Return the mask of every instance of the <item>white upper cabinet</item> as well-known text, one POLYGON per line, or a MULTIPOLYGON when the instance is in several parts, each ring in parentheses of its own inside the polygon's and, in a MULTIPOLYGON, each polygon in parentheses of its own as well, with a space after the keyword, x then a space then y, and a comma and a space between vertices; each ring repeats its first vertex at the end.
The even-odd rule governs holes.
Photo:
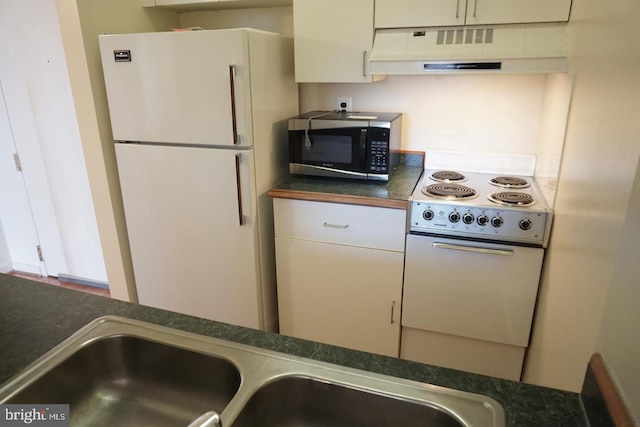
POLYGON ((568 22, 571 4, 571 0, 376 0, 375 9, 375 28, 386 28, 444 26, 548 22, 568 22))
POLYGON ((374 0, 324 0, 320 1, 302 0, 293 0, 295 59, 295 77, 297 82, 342 82, 346 83, 369 82, 374 80, 368 72, 368 57, 372 49, 374 33, 373 17, 374 11, 374 0))
POLYGON ((376 0, 375 9, 375 28, 384 28, 418 27, 435 26, 441 26, 460 25, 464 24, 465 13, 466 9, 466 0, 376 0))
POLYGON ((520 23, 551 22, 564 22, 569 20, 571 4, 571 0, 467 0, 466 24, 497 24, 520 23))

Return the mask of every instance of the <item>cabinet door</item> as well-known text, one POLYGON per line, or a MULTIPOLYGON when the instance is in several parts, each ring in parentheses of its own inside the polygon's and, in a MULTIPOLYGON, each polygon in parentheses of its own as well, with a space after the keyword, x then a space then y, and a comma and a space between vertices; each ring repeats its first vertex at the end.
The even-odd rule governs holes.
POLYGON ((374 0, 325 0, 319 1, 293 0, 295 59, 296 82, 371 82, 372 78, 367 72, 367 58, 373 45, 373 22, 374 0))
POLYGON ((400 326, 399 322, 403 271, 403 253, 276 237, 276 249, 280 330, 283 334, 349 348, 397 357, 399 352, 400 326))
POLYGON ((468 0, 467 9, 466 24, 491 24, 514 23, 551 22, 557 22, 568 21, 571 4, 571 0, 468 0))
POLYGON ((375 9, 375 28, 391 28, 414 27, 439 26, 459 25, 464 24, 466 5, 467 0, 376 0, 375 9))

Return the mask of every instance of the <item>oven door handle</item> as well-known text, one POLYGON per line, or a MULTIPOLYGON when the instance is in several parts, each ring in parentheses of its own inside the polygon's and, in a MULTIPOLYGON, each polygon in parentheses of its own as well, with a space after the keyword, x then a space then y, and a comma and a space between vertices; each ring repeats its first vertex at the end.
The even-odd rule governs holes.
POLYGON ((450 244, 446 243, 434 242, 433 247, 437 249, 442 249, 455 250, 487 254, 505 256, 513 256, 513 250, 503 249, 494 249, 482 247, 460 245, 450 244))

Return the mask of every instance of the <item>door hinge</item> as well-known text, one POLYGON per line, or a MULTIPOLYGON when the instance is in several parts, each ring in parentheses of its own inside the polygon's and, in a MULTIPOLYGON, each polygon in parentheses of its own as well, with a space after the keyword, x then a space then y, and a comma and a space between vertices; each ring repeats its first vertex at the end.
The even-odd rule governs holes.
POLYGON ((22 172, 22 169, 20 159, 18 153, 14 153, 13 156, 14 161, 16 169, 18 172, 22 172))
POLYGON ((36 248, 38 256, 40 262, 44 262, 43 253, 40 245, 36 245, 36 248))

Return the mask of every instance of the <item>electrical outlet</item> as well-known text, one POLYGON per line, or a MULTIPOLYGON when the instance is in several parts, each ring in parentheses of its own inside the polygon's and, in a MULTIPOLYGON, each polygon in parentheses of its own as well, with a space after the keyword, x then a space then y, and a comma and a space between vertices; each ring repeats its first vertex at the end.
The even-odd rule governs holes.
POLYGON ((346 111, 350 112, 353 111, 352 108, 352 98, 350 97, 337 97, 337 102, 336 106, 339 111, 346 111))

